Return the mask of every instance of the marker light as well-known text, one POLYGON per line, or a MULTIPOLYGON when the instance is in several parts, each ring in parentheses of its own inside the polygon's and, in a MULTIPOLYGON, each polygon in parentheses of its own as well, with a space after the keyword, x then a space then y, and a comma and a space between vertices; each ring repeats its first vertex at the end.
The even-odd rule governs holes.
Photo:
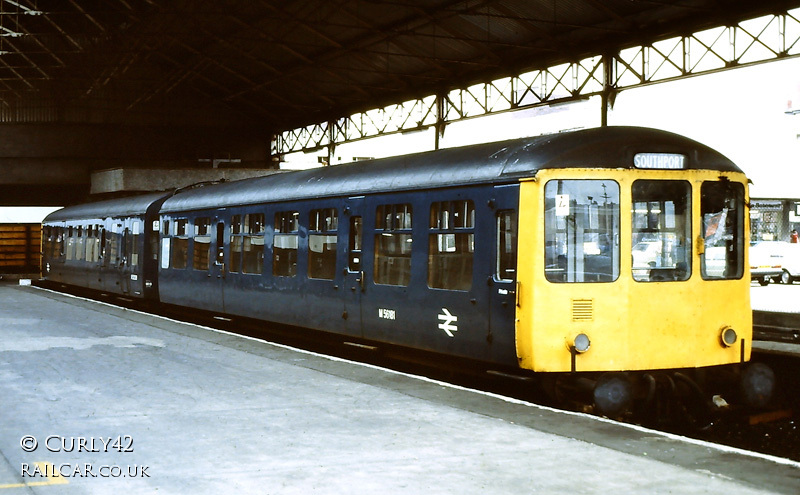
POLYGON ((721 342, 724 347, 729 347, 735 344, 738 338, 737 334, 735 330, 729 327, 723 327, 720 334, 720 338, 721 342))
POLYGON ((591 344, 588 336, 584 333, 580 333, 574 338, 573 343, 573 347, 577 353, 583 353, 589 350, 591 344))

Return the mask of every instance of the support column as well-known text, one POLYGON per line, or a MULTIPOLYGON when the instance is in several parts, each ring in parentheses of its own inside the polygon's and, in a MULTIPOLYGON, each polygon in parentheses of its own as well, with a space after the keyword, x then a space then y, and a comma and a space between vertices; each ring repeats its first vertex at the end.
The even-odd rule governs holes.
POLYGON ((446 125, 444 107, 445 97, 441 94, 436 94, 436 112, 435 135, 435 145, 434 150, 440 150, 440 139, 443 137, 446 125))
POLYGON ((601 95, 601 126, 604 127, 608 126, 608 112, 610 108, 613 108, 614 101, 616 96, 616 92, 613 69, 614 65, 614 56, 609 54, 605 54, 602 61, 603 67, 603 89, 601 95))
POLYGON ((327 132, 328 136, 327 157, 326 162, 323 166, 331 166, 335 152, 336 143, 335 140, 336 135, 335 130, 336 121, 330 120, 328 123, 328 127, 327 132))

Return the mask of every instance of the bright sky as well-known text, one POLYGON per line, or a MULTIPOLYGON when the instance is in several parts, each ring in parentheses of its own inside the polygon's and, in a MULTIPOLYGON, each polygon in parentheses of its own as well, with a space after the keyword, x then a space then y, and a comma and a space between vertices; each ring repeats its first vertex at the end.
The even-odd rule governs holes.
POLYGON ((0 207, 0 223, 39 223, 50 213, 59 207, 0 207))
POLYGON ((611 124, 641 125, 660 128, 685 135, 720 151, 740 166, 753 182, 750 196, 765 198, 800 198, 800 115, 785 114, 788 102, 792 100, 795 108, 800 109, 800 58, 781 61, 622 92, 609 119, 611 124))
MULTIPOLYGON (((639 125, 664 129, 684 135, 717 149, 738 164, 752 180, 751 196, 759 198, 800 198, 800 115, 786 115, 789 100, 800 110, 800 59, 789 59, 625 91, 619 94, 609 117, 609 125, 639 125)), ((449 125, 441 143, 443 147, 457 146, 553 132, 564 129, 596 126, 600 124, 599 98, 587 102, 550 108, 542 108, 487 117, 449 125)), ((379 157, 431 150, 434 140, 432 130, 422 132, 396 135, 338 146, 334 163, 345 163, 356 157, 379 157)), ((18 208, 0 207, 0 223, 15 222, 39 222, 54 208, 18 208)), ((316 156, 296 154, 300 162, 317 165, 316 156)))

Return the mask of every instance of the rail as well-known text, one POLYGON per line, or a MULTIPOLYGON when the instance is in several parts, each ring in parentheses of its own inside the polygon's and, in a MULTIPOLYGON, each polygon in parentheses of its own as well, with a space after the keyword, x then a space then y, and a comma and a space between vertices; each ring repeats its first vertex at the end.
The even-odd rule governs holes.
POLYGON ((753 310, 753 320, 754 340, 759 340, 800 344, 800 314, 796 313, 788 313, 753 310))

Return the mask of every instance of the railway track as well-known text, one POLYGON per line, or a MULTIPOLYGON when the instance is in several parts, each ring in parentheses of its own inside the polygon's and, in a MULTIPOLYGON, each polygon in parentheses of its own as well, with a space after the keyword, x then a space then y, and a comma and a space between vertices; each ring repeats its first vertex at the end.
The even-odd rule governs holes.
POLYGON ((795 343, 800 344, 800 314, 794 313, 786 313, 754 310, 753 315, 754 339, 775 342, 795 343))

